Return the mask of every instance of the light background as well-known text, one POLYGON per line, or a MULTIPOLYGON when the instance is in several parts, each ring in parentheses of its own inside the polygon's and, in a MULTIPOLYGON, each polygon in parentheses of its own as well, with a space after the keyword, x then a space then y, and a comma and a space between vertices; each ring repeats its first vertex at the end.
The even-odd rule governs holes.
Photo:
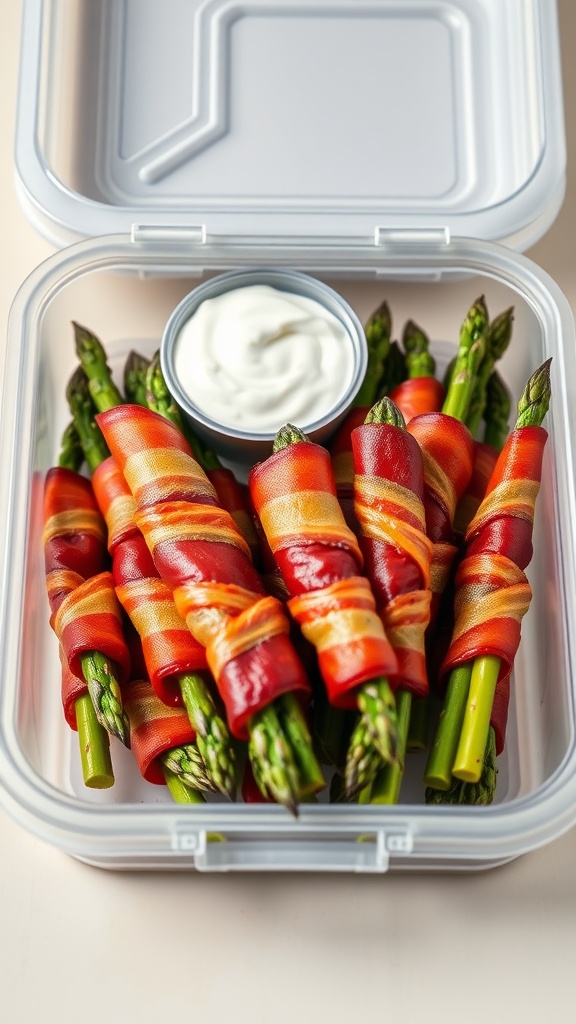
MULTIPOLYGON (((141 1024, 205 1020, 278 1024, 295 1019, 329 1024, 376 1019, 476 1024, 511 1020, 574 1019, 574 979, 576 959, 576 829, 554 843, 498 870, 464 876, 211 876, 111 873, 89 868, 29 836, 0 811, 0 1016, 7 1024, 136 1021, 141 1024)), ((3 362, 4 328, 12 298, 21 282, 52 250, 26 221, 14 196, 12 161, 21 6, 19 0, 0 0, 0 350, 3 362)), ((576 3, 560 0, 569 177, 563 212, 547 235, 529 254, 557 280, 576 311, 576 3)))

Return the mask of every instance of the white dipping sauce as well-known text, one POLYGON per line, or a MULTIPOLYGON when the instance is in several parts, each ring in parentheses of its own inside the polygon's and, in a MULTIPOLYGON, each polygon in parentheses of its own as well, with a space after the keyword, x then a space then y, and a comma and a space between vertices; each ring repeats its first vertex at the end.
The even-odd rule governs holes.
POLYGON ((314 300, 265 285, 255 285, 230 290, 214 298, 204 300, 178 333, 174 349, 174 370, 183 390, 200 411, 221 425, 249 432, 273 433, 287 422, 300 426, 310 425, 332 410, 348 388, 354 371, 354 350, 349 334, 339 319, 314 300))

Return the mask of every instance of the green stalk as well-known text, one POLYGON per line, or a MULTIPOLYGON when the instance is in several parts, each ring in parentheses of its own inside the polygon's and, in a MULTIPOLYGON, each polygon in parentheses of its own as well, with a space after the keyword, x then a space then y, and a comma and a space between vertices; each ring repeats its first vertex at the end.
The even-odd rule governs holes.
POLYGON ((365 334, 368 352, 368 361, 366 373, 363 382, 354 402, 355 406, 371 406, 376 399, 381 383, 384 372, 385 363, 389 353, 391 333, 391 317, 388 305, 385 300, 371 316, 365 325, 365 334))
POLYGON ((430 707, 430 696, 415 698, 412 703, 407 744, 407 751, 424 751, 428 749, 428 738, 430 727, 431 708, 430 707))
POLYGON ((496 760, 496 745, 494 728, 490 727, 488 740, 484 754, 482 773, 478 783, 473 784, 454 779, 448 789, 444 791, 434 788, 427 788, 425 795, 426 803, 431 804, 476 806, 487 805, 492 802, 496 786, 498 770, 496 760))
POLYGON ((150 362, 150 360, 133 350, 129 354, 125 363, 123 379, 124 389, 126 402, 139 405, 145 407, 147 403, 146 386, 146 375, 150 362))
POLYGON ((175 803, 182 804, 201 804, 205 803, 205 798, 199 790, 192 788, 184 783, 179 775, 174 772, 165 764, 163 764, 163 772, 167 787, 175 803))
POLYGON ((488 324, 488 316, 484 298, 480 297, 471 307, 461 327, 459 347, 442 411, 447 414, 465 423, 478 371, 485 353, 488 324))
POLYGON ((452 771, 469 691, 472 665, 468 663, 450 672, 442 709, 425 770, 424 781, 427 786, 439 790, 448 790, 452 784, 452 771))
POLYGON ((110 788, 114 783, 114 777, 110 755, 108 732, 98 722, 90 694, 85 694, 77 699, 74 704, 78 733, 78 739, 84 785, 89 788, 100 789, 110 788))
POLYGON ((452 776, 464 782, 477 783, 481 775, 489 729, 495 691, 501 663, 499 658, 487 655, 475 659, 472 665, 469 692, 464 711, 457 749, 452 768, 452 776))
POLYGON ((89 391, 88 380, 80 365, 69 380, 66 390, 66 397, 68 404, 90 474, 110 455, 102 434, 94 419, 94 405, 89 391))
POLYGON ((85 328, 73 322, 76 352, 79 360, 88 380, 88 386, 90 394, 98 411, 102 412, 115 407, 124 401, 123 397, 113 381, 104 348, 96 336, 85 328))
POLYGON ((476 435, 485 411, 487 402, 487 385, 497 361, 501 359, 509 344, 511 338, 513 321, 513 307, 502 312, 489 324, 486 342, 486 350, 478 371, 466 420, 466 424, 472 435, 476 435))
MULTIPOLYGON (((492 762, 489 755, 490 725, 495 686, 500 666, 499 658, 489 655, 476 658, 470 665, 471 678, 460 729, 456 732, 458 717, 454 702, 451 703, 450 683, 444 700, 444 717, 449 717, 454 723, 454 731, 446 741, 446 746, 456 745, 455 759, 450 766, 450 786, 453 776, 466 784, 478 784, 482 778, 491 778, 495 784, 496 774, 485 767, 492 762)), ((549 407, 551 392, 549 359, 532 374, 519 401, 516 428, 541 425, 549 407)), ((460 802, 459 789, 453 786, 451 790, 456 802, 460 802)), ((433 777, 426 772, 426 780, 430 786, 433 777)), ((440 780, 444 785, 436 788, 445 788, 446 772, 440 780)))

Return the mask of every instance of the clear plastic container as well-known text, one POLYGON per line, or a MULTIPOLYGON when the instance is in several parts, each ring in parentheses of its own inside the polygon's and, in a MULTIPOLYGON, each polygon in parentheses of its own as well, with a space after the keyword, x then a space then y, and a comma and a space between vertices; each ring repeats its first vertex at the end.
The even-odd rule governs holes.
MULTIPOLYGON (((23 284, 12 309, 2 405, 0 526, 6 569, 0 603, 0 800, 32 832, 82 860, 105 867, 217 870, 439 870, 495 866, 551 840, 576 822, 576 714, 573 670, 576 575, 574 460, 574 415, 565 384, 575 378, 576 344, 571 310, 553 280, 511 247, 533 239, 553 217, 562 195, 564 163, 555 12, 551 4, 443 3, 318 2, 173 4, 167 21, 151 3, 67 4, 32 1, 25 8, 17 167, 23 192, 50 236, 92 235, 49 259, 23 284), (517 399, 532 369, 552 355, 553 404, 546 421, 549 436, 535 526, 535 551, 528 573, 535 597, 522 626, 505 752, 500 757, 496 800, 489 808, 433 808, 423 803, 422 757, 411 754, 398 806, 303 805, 297 821, 279 806, 212 803, 182 809, 160 789, 143 782, 128 751, 114 743, 115 787, 99 793, 82 786, 75 736, 62 720, 57 642, 49 626, 41 539, 43 482, 68 417, 63 388, 75 365, 70 320, 86 324, 104 340, 117 374, 130 347, 151 354, 174 307, 192 287, 218 272, 253 266, 286 266, 310 273, 336 287, 363 320, 387 297, 397 327, 412 316, 432 335, 441 366, 455 347, 461 317, 476 296, 484 292, 491 312, 515 305, 514 342, 502 361, 502 372, 517 399), (349 40, 358 31, 357 43, 383 50, 425 55, 439 75, 430 93, 445 134, 439 140, 424 117, 413 178, 393 169, 377 196, 373 166, 359 182, 351 79, 328 95, 321 90, 322 75, 305 64, 304 57, 351 52, 355 82, 365 64, 349 40), (267 51, 280 31, 293 67, 297 57, 316 88, 311 106, 328 118, 334 102, 341 105, 325 139, 337 132, 351 184, 346 194, 336 174, 332 196, 314 194, 318 183, 296 160, 288 188, 282 186, 280 155, 252 184, 254 157, 251 115, 263 118, 269 100, 256 107, 255 43, 267 51), (181 39, 198 40, 195 94, 205 77, 233 106, 204 145, 192 142, 183 122, 202 116, 187 92, 181 39), (239 129, 247 126, 252 163, 238 164, 233 196, 224 189, 228 152, 213 172, 210 199, 203 157, 216 159, 222 139, 237 146, 239 129), (211 57, 229 56, 210 79, 200 44, 212 41, 211 57), (506 148, 506 159, 486 160, 492 129, 506 148), (494 76, 513 108, 495 118, 494 76), (221 66, 229 68, 248 95, 239 106, 221 66), (167 86, 155 93, 163 72, 177 99, 170 106, 167 86), (430 150, 430 176, 423 175, 421 154, 430 150), (151 71, 154 47, 164 56, 151 71), (497 58, 506 43, 505 72, 497 58), (63 131, 72 110, 72 133, 63 131)), ((265 67, 283 130, 301 138, 302 122, 315 145, 317 126, 303 101, 292 115, 269 53, 265 67)), ((403 120, 420 114, 412 77, 401 109, 386 127, 401 150, 403 120)), ((390 85, 387 71, 367 73, 366 95, 390 85)), ((376 122, 361 106, 364 138, 376 122)), ((411 164, 414 148, 404 140, 403 159, 411 164)), ((270 117, 260 128, 270 137, 270 117)))

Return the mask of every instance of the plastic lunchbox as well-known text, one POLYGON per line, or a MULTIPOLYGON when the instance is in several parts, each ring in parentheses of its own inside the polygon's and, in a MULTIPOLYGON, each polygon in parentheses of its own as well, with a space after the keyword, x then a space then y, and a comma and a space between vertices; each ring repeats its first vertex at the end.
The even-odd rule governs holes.
POLYGON ((100 867, 133 868, 356 871, 476 869, 495 866, 553 839, 576 822, 575 595, 574 393, 576 346, 571 309, 552 279, 519 253, 546 230, 563 202, 565 158, 556 10, 549 0, 504 4, 493 0, 172 0, 25 1, 15 170, 22 201, 39 229, 61 249, 25 281, 12 307, 2 410, 0 522, 4 561, 0 613, 0 801, 23 826, 68 853, 100 867), (330 281, 364 318, 386 297, 397 325, 412 316, 436 339, 440 364, 453 352, 464 311, 483 291, 493 312, 515 305, 515 335, 501 369, 516 399, 534 368, 552 355, 553 402, 546 423, 549 433, 529 577, 534 594, 516 663, 506 748, 500 759, 495 803, 483 808, 425 806, 420 755, 410 756, 400 805, 389 807, 319 803, 302 806, 298 821, 280 806, 210 803, 181 808, 160 789, 142 781, 129 752, 117 744, 113 750, 116 785, 103 793, 83 788, 73 734, 61 715, 58 646, 49 626, 41 541, 43 483, 68 417, 63 388, 75 365, 70 320, 86 324, 104 340, 116 372, 132 346, 151 354, 176 303, 196 284, 220 271, 253 265, 290 266, 330 281))

